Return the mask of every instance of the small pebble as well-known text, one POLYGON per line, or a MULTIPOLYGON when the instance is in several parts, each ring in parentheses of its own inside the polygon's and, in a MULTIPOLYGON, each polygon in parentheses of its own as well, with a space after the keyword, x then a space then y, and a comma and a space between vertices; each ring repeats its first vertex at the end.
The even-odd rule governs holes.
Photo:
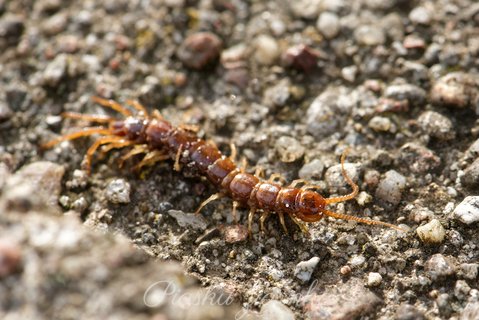
POLYGON ((417 308, 412 305, 408 304, 401 304, 398 308, 395 315, 395 320, 421 320, 425 319, 425 318, 424 314, 417 309, 417 308))
POLYGON ((341 69, 341 75, 346 81, 351 82, 351 83, 355 81, 359 71, 358 67, 355 65, 350 65, 352 66, 348 66, 341 69))
POLYGON ((394 132, 396 131, 396 127, 389 118, 380 116, 375 116, 368 122, 368 126, 373 130, 377 132, 394 132))
POLYGON ((311 278, 313 272, 320 260, 320 258, 318 257, 314 257, 307 261, 303 261, 297 264, 294 271, 294 275, 300 280, 303 282, 308 282, 311 278))
POLYGON ((460 320, 468 320, 475 319, 473 320, 479 319, 479 302, 475 301, 476 302, 470 301, 472 302, 468 302, 464 308, 461 313, 460 320))
POLYGON ((460 268, 458 274, 462 277, 469 280, 475 280, 477 277, 479 273, 479 264, 477 263, 464 263, 460 265, 460 268))
POLYGON ((375 272, 371 272, 368 274, 367 285, 370 287, 376 287, 380 285, 382 281, 382 277, 381 274, 375 272))
POLYGON ((272 37, 268 35, 261 35, 254 39, 254 49, 255 47, 254 56, 255 60, 260 64, 265 65, 270 65, 274 64, 279 57, 281 52, 278 44, 276 40, 272 37))
POLYGON ((131 189, 130 184, 123 179, 115 179, 110 182, 106 188, 105 195, 108 201, 115 204, 126 204, 130 202, 130 195, 131 189))
POLYGON ((13 113, 11 109, 9 107, 5 102, 1 101, 0 104, 0 123, 7 120, 12 117, 13 113))
POLYGON ((479 158, 478 158, 471 163, 464 171, 464 173, 460 178, 461 184, 462 184, 467 187, 476 188, 479 184, 479 158))
POLYGON ((438 105, 459 108, 472 107, 476 107, 479 100, 479 77, 461 72, 453 72, 455 73, 450 73, 440 78, 433 86, 430 94, 432 103, 438 105))
POLYGON ((460 300, 465 300, 467 297, 471 289, 465 280, 457 280, 454 289, 454 295, 460 300))
POLYGON ((318 53, 309 47, 305 45, 299 45, 292 47, 288 48, 286 52, 282 56, 282 64, 287 67, 291 67, 300 71, 307 73, 311 72, 317 65, 318 59, 318 53))
POLYGON ((355 256, 351 258, 350 263, 351 267, 356 268, 360 267, 366 262, 366 258, 362 255, 355 255, 355 256))
POLYGON ((294 320, 295 318, 294 313, 286 306, 281 302, 277 300, 270 300, 264 304, 261 308, 260 313, 261 319, 267 320, 271 319, 282 320, 294 320))
POLYGON ((479 196, 468 196, 454 209, 453 214, 454 218, 468 225, 475 223, 479 221, 479 196))
POLYGON ((194 229, 201 230, 206 230, 208 224, 206 220, 202 215, 194 213, 186 213, 182 211, 178 210, 168 210, 168 214, 174 218, 175 218, 178 224, 182 227, 190 227, 194 229))
POLYGON ((345 120, 343 113, 348 111, 348 106, 344 105, 348 102, 342 99, 347 99, 348 91, 342 87, 329 87, 323 91, 320 95, 315 98, 309 107, 306 114, 307 131, 315 137, 319 139, 324 139, 325 137, 337 132, 339 128, 345 120))
POLYGON ((406 187, 406 178, 395 170, 391 170, 386 172, 385 176, 379 183, 378 187, 376 191, 376 197, 385 202, 394 206, 400 202, 404 188, 406 187))
POLYGON ((317 21, 316 25, 319 32, 327 39, 331 39, 337 36, 340 30, 340 22, 338 16, 334 13, 328 12, 324 12, 322 13, 321 13, 317 21))
POLYGON ((8 179, 6 183, 5 190, 3 195, 11 209, 17 209, 21 211, 27 211, 31 209, 37 209, 42 207, 45 203, 52 207, 57 207, 61 186, 61 181, 65 170, 62 166, 52 162, 44 161, 40 161, 31 163, 23 167, 8 179))
POLYGON ((417 228, 416 232, 419 237, 424 243, 433 244, 439 244, 443 242, 445 237, 445 230, 439 220, 433 219, 428 223, 424 225, 417 228))
POLYGON ((57 34, 65 30, 68 23, 68 15, 62 12, 56 14, 45 20, 44 21, 42 27, 42 28, 46 35, 52 36, 57 34))
MULTIPOLYGON (((328 185, 332 189, 336 189, 348 186, 348 185, 342 173, 342 167, 340 163, 336 165, 332 166, 326 170, 324 177, 328 185)), ((361 164, 348 163, 344 163, 344 168, 347 174, 353 181, 357 183, 360 174, 361 168, 361 164)))
POLYGON ((20 39, 22 35, 25 28, 24 20, 21 16, 11 15, 5 15, 0 20, 0 48, 15 45, 20 39))
POLYGON ((299 178, 307 180, 316 180, 321 179, 323 171, 324 171, 324 165, 322 161, 318 159, 314 159, 309 163, 306 164, 300 169, 298 174, 299 178))
POLYGON ((179 48, 177 53, 178 57, 186 67, 198 70, 203 69, 217 61, 220 55, 222 47, 222 41, 215 34, 208 32, 200 32, 188 36, 183 42, 179 48))
POLYGON ((351 272, 352 271, 350 266, 347 265, 340 268, 340 274, 344 276, 346 276, 350 274, 351 272))
POLYGON ((450 258, 438 253, 433 255, 425 264, 425 270, 430 276, 432 280, 436 280, 440 278, 444 278, 455 274, 456 271, 453 263, 450 258))
POLYGON ((370 26, 366 25, 360 25, 354 32, 354 37, 358 44, 366 46, 375 46, 379 45, 384 44, 386 38, 383 29, 377 26, 373 25, 370 26))
POLYGON ((44 84, 54 88, 58 86, 64 77, 66 76, 68 60, 66 54, 61 54, 57 56, 56 55, 55 59, 48 64, 43 74, 43 82, 44 84))
POLYGON ((391 85, 386 88, 384 93, 385 97, 391 99, 399 101, 403 100, 407 100, 411 105, 416 106, 421 106, 425 103, 427 98, 427 94, 425 90, 418 86, 411 84, 401 84, 397 85, 391 85))
POLYGON ((431 13, 427 8, 421 6, 414 8, 409 14, 409 18, 413 23, 427 25, 431 22, 431 13))
POLYGON ((88 175, 86 171, 82 170, 75 169, 72 176, 73 176, 71 181, 67 181, 66 186, 70 189, 83 189, 87 186, 88 180, 88 175))
POLYGON ((312 19, 317 18, 320 11, 322 5, 323 5, 322 0, 297 0, 295 1, 289 1, 287 2, 294 16, 299 18, 312 19))
POLYGON ((411 143, 407 143, 401 147, 400 152, 399 158, 402 163, 409 168, 411 172, 425 174, 430 172, 440 166, 441 162, 441 158, 440 158, 431 150, 422 145, 412 142, 411 143))
POLYGON ((275 145, 275 149, 280 158, 281 161, 287 163, 295 162, 304 156, 305 148, 297 140, 291 137, 286 136, 282 136, 277 140, 275 145))
POLYGON ((20 248, 16 245, 12 244, 10 240, 6 239, 0 239, 0 279, 1 279, 10 275, 19 269, 21 261, 21 253, 20 248))
POLYGON ((364 206, 367 204, 372 202, 373 201, 373 197, 368 193, 364 191, 361 191, 358 195, 356 199, 356 201, 360 206, 364 206))
POLYGON ((424 132, 428 134, 432 137, 445 141, 453 139, 455 137, 455 133, 453 125, 451 121, 445 116, 437 112, 433 111, 424 111, 418 118, 418 123, 424 132))
POLYGON ((88 202, 84 197, 80 197, 74 201, 73 202, 71 205, 71 209, 72 209, 79 213, 83 213, 88 207, 88 202))
POLYGON ((237 224, 235 225, 227 225, 222 231, 224 235, 225 241, 228 243, 236 243, 241 242, 247 239, 248 235, 248 231, 247 227, 241 224, 237 224))

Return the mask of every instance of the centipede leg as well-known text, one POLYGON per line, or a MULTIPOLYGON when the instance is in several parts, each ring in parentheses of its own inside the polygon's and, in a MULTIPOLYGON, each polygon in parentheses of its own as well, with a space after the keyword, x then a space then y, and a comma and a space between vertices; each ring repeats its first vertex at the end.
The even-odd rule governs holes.
POLYGON ((181 154, 183 150, 183 145, 182 143, 179 147, 175 157, 174 169, 175 171, 179 171, 181 170, 180 161, 181 154))
POLYGON ((243 173, 246 171, 247 166, 247 162, 246 158, 243 157, 241 160, 241 163, 240 172, 243 173))
POLYGON ((279 182, 282 186, 286 181, 286 180, 281 174, 277 173, 274 173, 269 177, 268 182, 279 182))
POLYGON ((119 159, 118 164, 120 168, 123 167, 124 162, 130 158, 136 155, 144 153, 148 153, 149 149, 147 145, 145 144, 141 145, 135 145, 129 152, 125 154, 119 159))
POLYGON ((93 155, 100 146, 106 144, 119 142, 123 142, 126 141, 122 138, 117 136, 107 136, 109 137, 104 137, 97 140, 87 151, 84 159, 85 165, 85 171, 86 169, 88 176, 91 172, 91 160, 93 155))
POLYGON ((95 102, 105 107, 108 107, 120 113, 126 117, 128 117, 132 116, 132 115, 131 111, 125 108, 117 102, 113 100, 104 99, 96 96, 92 96, 91 99, 95 102))
POLYGON ((260 219, 260 227, 262 232, 266 232, 265 231, 264 223, 266 219, 267 219, 270 214, 270 212, 268 211, 264 211, 261 216, 260 219))
POLYGON ((232 211, 233 220, 236 224, 238 222, 237 215, 237 208, 239 204, 239 202, 235 201, 233 201, 232 208, 233 206, 232 211))
POLYGON ((303 184, 307 183, 307 181, 303 179, 295 179, 297 180, 293 180, 291 184, 288 186, 292 188, 297 188, 295 187, 299 184, 303 184))
POLYGON ((109 123, 115 120, 114 118, 106 116, 100 115, 94 115, 84 114, 72 112, 64 112, 60 114, 63 118, 67 118, 77 120, 83 120, 91 122, 104 123, 109 123))
POLYGON ((257 166, 259 167, 256 167, 255 171, 254 176, 262 178, 264 175, 264 170, 261 166, 257 166))
POLYGON ((256 211, 256 208, 252 207, 251 208, 248 215, 248 233, 251 238, 252 230, 252 223, 254 215, 256 211))
POLYGON ((231 151, 231 155, 229 157, 231 161, 236 162, 237 153, 237 149, 235 144, 233 143, 231 143, 230 146, 231 151))
POLYGON ((132 106, 141 113, 147 118, 149 118, 149 114, 145 107, 142 104, 135 100, 128 99, 127 101, 126 99, 126 103, 132 106))
POLYGON ((107 153, 113 149, 117 149, 127 147, 132 145, 136 142, 132 141, 119 141, 117 142, 113 142, 109 144, 104 146, 101 150, 101 152, 99 158, 102 159, 107 153))
POLYGON ((87 127, 89 128, 84 128, 83 130, 64 135, 50 141, 41 145, 41 148, 46 149, 50 148, 59 143, 65 141, 74 140, 83 137, 90 136, 95 134, 110 135, 112 130, 101 127, 87 127))
POLYGON ((155 109, 156 110, 153 110, 152 114, 153 118, 154 118, 158 120, 164 120, 164 118, 163 117, 159 111, 155 109))
POLYGON ((146 154, 146 155, 141 161, 141 162, 134 166, 133 169, 139 171, 142 167, 146 166, 150 166, 159 161, 163 161, 164 160, 169 159, 169 156, 165 154, 165 153, 158 150, 154 150, 146 154))
POLYGON ((309 234, 309 231, 307 225, 302 222, 296 217, 294 215, 290 215, 291 219, 295 222, 303 233, 308 234, 309 234))
POLYGON ((225 196, 224 195, 223 193, 216 193, 212 195, 209 198, 202 202, 198 208, 195 212, 197 214, 199 214, 201 210, 201 209, 209 203, 216 200, 221 198, 225 196))
POLYGON ((282 212, 278 212, 279 219, 282 227, 285 233, 288 234, 288 232, 285 222, 284 218, 284 214, 282 212))

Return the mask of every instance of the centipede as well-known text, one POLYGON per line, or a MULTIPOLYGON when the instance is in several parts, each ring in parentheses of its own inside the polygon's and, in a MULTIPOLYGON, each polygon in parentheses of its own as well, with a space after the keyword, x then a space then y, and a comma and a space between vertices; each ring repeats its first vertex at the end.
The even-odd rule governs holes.
POLYGON ((114 149, 131 148, 118 159, 120 166, 131 157, 143 155, 142 159, 135 166, 136 170, 146 166, 151 166, 158 162, 167 160, 174 161, 173 169, 179 172, 184 165, 196 170, 198 175, 206 177, 218 191, 202 202, 196 211, 197 215, 208 204, 223 197, 231 197, 233 208, 232 213, 234 222, 237 222, 236 210, 239 206, 249 209, 247 224, 248 231, 251 236, 254 216, 259 215, 260 229, 265 231, 265 221, 272 213, 276 214, 285 233, 288 233, 285 221, 287 215, 304 233, 308 233, 307 224, 317 222, 327 216, 337 219, 354 221, 364 224, 382 226, 402 231, 406 230, 390 223, 335 212, 327 209, 328 205, 354 199, 359 191, 359 187, 348 175, 344 166, 347 150, 342 153, 340 161, 342 174, 348 185, 352 188, 352 192, 346 195, 325 198, 316 191, 319 187, 299 178, 286 186, 281 180, 281 174, 272 174, 268 179, 262 178, 262 169, 257 169, 254 174, 246 172, 245 165, 238 166, 235 162, 237 148, 232 148, 232 155, 225 156, 213 142, 199 138, 196 131, 186 126, 174 126, 164 118, 157 109, 150 114, 142 104, 135 100, 126 100, 127 107, 113 100, 93 96, 92 100, 101 106, 112 109, 122 115, 120 119, 110 116, 67 112, 61 113, 62 117, 97 124, 74 132, 62 135, 41 145, 41 149, 49 149, 62 142, 92 136, 99 136, 86 151, 82 165, 90 176, 93 156, 100 149, 104 153, 114 149))

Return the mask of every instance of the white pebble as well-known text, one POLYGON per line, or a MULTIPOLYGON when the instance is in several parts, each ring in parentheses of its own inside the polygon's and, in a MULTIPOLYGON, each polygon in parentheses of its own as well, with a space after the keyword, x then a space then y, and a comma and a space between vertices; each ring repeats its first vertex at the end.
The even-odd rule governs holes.
POLYGON ((303 261, 297 264, 295 268, 294 275, 300 280, 304 282, 306 282, 310 280, 313 272, 320 260, 320 258, 318 257, 314 257, 307 261, 303 261))
POLYGON ((333 38, 337 36, 340 30, 340 25, 338 16, 336 14, 328 12, 323 12, 319 17, 318 21, 317 22, 317 28, 325 38, 329 39, 333 38))
POLYGON ((382 281, 382 276, 378 273, 374 272, 370 272, 368 275, 367 284, 370 287, 376 287, 380 285, 382 281))
POLYGON ((438 244, 443 242, 445 237, 445 230, 441 224, 438 219, 433 219, 428 223, 424 225, 417 228, 416 232, 421 240, 425 243, 438 244))
POLYGON ((468 196, 454 209, 453 214, 456 219, 466 224, 471 224, 479 221, 479 196, 468 196))
POLYGON ((268 319, 289 320, 294 320, 295 318, 294 313, 286 306, 281 302, 277 300, 270 300, 264 304, 261 308, 260 314, 262 319, 268 319))
POLYGON ((277 42, 273 37, 266 35, 259 35, 255 40, 255 46, 256 50, 254 54, 254 58, 255 58, 257 62, 263 65, 272 65, 278 58, 280 54, 280 50, 279 46, 277 42))

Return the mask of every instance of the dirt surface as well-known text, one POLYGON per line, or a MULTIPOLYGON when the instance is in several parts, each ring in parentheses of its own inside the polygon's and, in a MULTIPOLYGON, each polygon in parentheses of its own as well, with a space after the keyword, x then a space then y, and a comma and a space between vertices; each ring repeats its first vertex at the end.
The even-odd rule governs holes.
POLYGON ((74 319, 83 318, 144 319, 478 319, 479 217, 479 123, 479 4, 471 0, 444 1, 372 0, 350 1, 201 1, 175 0, 127 1, 0 1, 0 316, 4 319, 74 319), (277 215, 272 214, 260 232, 259 213, 254 221, 252 238, 247 238, 247 208, 238 208, 239 224, 233 222, 231 200, 226 198, 208 204, 199 216, 190 213, 216 191, 206 179, 191 174, 191 170, 173 171, 173 161, 164 161, 138 171, 132 170, 142 157, 131 157, 120 169, 118 162, 125 150, 96 153, 90 177, 82 167, 82 159, 95 137, 60 143, 45 151, 39 145, 59 136, 91 125, 87 122, 61 118, 62 112, 121 116, 90 101, 93 95, 119 101, 136 98, 151 112, 156 109, 176 126, 187 125, 229 155, 232 142, 238 150, 238 164, 245 158, 248 173, 260 167, 266 177, 279 172, 287 184, 296 179, 307 179, 325 198, 350 193, 339 166, 339 156, 349 147, 346 169, 362 191, 355 200, 329 206, 332 211, 392 223, 408 232, 327 218, 310 225, 306 235, 287 217, 288 234, 283 232, 277 215))

